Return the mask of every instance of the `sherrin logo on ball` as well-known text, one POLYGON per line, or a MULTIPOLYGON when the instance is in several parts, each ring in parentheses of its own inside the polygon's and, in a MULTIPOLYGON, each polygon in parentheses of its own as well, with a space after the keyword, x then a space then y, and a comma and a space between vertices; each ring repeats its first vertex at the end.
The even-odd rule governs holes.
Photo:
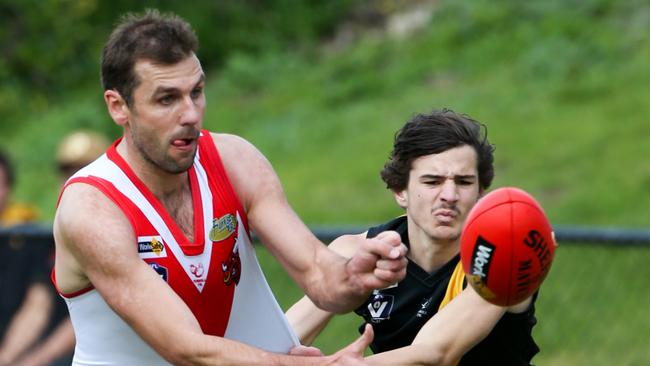
POLYGON ((461 237, 461 262, 469 284, 486 300, 496 305, 507 306, 516 304, 524 300, 535 292, 545 279, 550 269, 556 245, 551 225, 539 203, 528 193, 512 186, 494 190, 480 199, 470 212, 465 223, 461 237))

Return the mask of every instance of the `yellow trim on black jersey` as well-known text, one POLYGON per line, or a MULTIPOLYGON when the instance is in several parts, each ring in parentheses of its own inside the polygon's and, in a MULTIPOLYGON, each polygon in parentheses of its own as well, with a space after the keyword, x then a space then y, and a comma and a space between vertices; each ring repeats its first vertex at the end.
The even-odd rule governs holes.
MULTIPOLYGON (((449 282, 446 290, 445 295, 439 306, 438 311, 440 311, 444 307, 454 298, 463 291, 464 284, 465 274, 462 267, 462 262, 459 260, 453 272, 449 282)), ((453 364, 458 365, 459 361, 453 364)))
POLYGON ((453 272, 446 290, 445 295, 437 311, 439 311, 445 306, 454 298, 463 291, 464 285, 465 274, 463 270, 461 261, 459 260, 453 272))

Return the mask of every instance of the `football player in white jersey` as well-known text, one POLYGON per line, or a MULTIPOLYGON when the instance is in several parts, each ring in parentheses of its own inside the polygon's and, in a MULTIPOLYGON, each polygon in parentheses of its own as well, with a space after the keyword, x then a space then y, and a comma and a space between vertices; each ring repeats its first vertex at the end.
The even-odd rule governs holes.
MULTIPOLYGON (((205 248, 216 248, 221 234, 210 232, 211 220, 195 205, 212 205, 211 195, 217 194, 211 175, 214 167, 201 165, 218 155, 241 210, 236 212, 237 219, 214 222, 250 227, 314 303, 328 311, 345 312, 354 309, 376 288, 386 287, 405 277, 406 249, 395 232, 388 232, 372 240, 351 236, 341 239, 353 241, 359 249, 350 260, 332 252, 313 235, 290 207, 277 176, 266 158, 252 145, 240 137, 201 131, 206 101, 204 93, 205 77, 196 53, 197 40, 189 24, 175 16, 148 11, 142 15, 129 15, 115 28, 104 49, 102 60, 102 80, 106 105, 114 122, 123 127, 124 135, 98 160, 69 180, 61 194, 55 218, 56 262, 53 277, 58 289, 67 299, 77 339, 77 346, 74 364, 207 365, 364 365, 362 352, 373 337, 370 329, 355 342, 333 355, 322 356, 312 349, 293 347, 288 354, 264 350, 223 336, 205 334, 203 321, 212 320, 199 317, 192 310, 196 301, 190 298, 209 290, 210 283, 193 280, 197 287, 178 294, 171 286, 172 280, 163 267, 145 262, 157 256, 175 257, 178 263, 189 263, 182 276, 219 276, 222 263, 190 262, 205 248), (181 251, 169 241, 202 242, 204 236, 209 243, 196 252, 194 247, 181 251), (139 220, 156 229, 160 236, 147 236, 141 244, 139 220), (217 154, 210 155, 200 146, 216 146, 217 154), (113 327, 114 332, 104 333, 103 327, 113 327)), ((263 330, 263 326, 247 325, 249 335, 263 330)), ((246 243, 238 241, 231 255, 239 253, 246 243)), ((244 317, 230 317, 229 322, 239 322, 244 317)), ((247 339, 246 329, 239 329, 242 339, 247 339)), ((238 273, 228 272, 227 281, 238 273)), ((249 303, 257 301, 252 298, 243 301, 249 303)))

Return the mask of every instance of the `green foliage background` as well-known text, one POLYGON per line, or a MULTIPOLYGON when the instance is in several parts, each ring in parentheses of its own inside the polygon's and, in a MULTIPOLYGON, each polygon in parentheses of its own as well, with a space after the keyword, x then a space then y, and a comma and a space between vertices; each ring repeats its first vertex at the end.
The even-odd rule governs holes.
MULTIPOLYGON (((151 6, 176 12, 193 22, 202 43, 200 54, 208 75, 208 111, 204 125, 211 130, 235 133, 253 142, 273 163, 297 212, 311 225, 372 225, 400 213, 377 174, 389 153, 394 133, 412 114, 446 106, 488 124, 489 138, 497 145, 495 187, 509 185, 525 188, 540 200, 553 223, 642 228, 650 224, 650 139, 650 3, 640 0, 438 1, 428 27, 405 38, 391 38, 373 31, 344 46, 326 47, 341 22, 353 20, 358 9, 373 3, 379 12, 398 7, 398 1, 353 2, 349 1, 201 1, 182 6, 170 1, 145 2, 119 1, 4 1, 0 6, 0 38, 3 56, 0 62, 0 119, 1 148, 11 151, 20 168, 16 198, 38 204, 46 221, 51 220, 60 182, 56 174, 53 154, 58 140, 73 128, 89 127, 115 137, 120 133, 105 113, 98 78, 98 54, 118 14, 151 6)), ((543 351, 537 360, 542 364, 647 364, 650 358, 642 343, 650 324, 646 314, 616 320, 625 309, 636 315, 650 300, 640 280, 649 277, 647 249, 625 250, 574 246, 562 247, 539 300, 540 323, 535 331, 543 351)), ((265 267, 283 306, 288 306, 300 293, 261 249, 265 267)), ((348 318, 320 345, 331 352, 355 336, 348 318)))

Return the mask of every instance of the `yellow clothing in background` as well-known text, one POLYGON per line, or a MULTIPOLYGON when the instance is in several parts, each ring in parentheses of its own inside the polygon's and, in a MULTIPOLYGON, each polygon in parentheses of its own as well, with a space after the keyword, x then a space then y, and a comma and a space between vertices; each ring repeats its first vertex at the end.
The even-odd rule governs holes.
POLYGON ((32 222, 36 221, 38 217, 38 213, 36 209, 32 206, 26 204, 18 203, 10 203, 4 211, 0 212, 0 226, 10 226, 32 222))

